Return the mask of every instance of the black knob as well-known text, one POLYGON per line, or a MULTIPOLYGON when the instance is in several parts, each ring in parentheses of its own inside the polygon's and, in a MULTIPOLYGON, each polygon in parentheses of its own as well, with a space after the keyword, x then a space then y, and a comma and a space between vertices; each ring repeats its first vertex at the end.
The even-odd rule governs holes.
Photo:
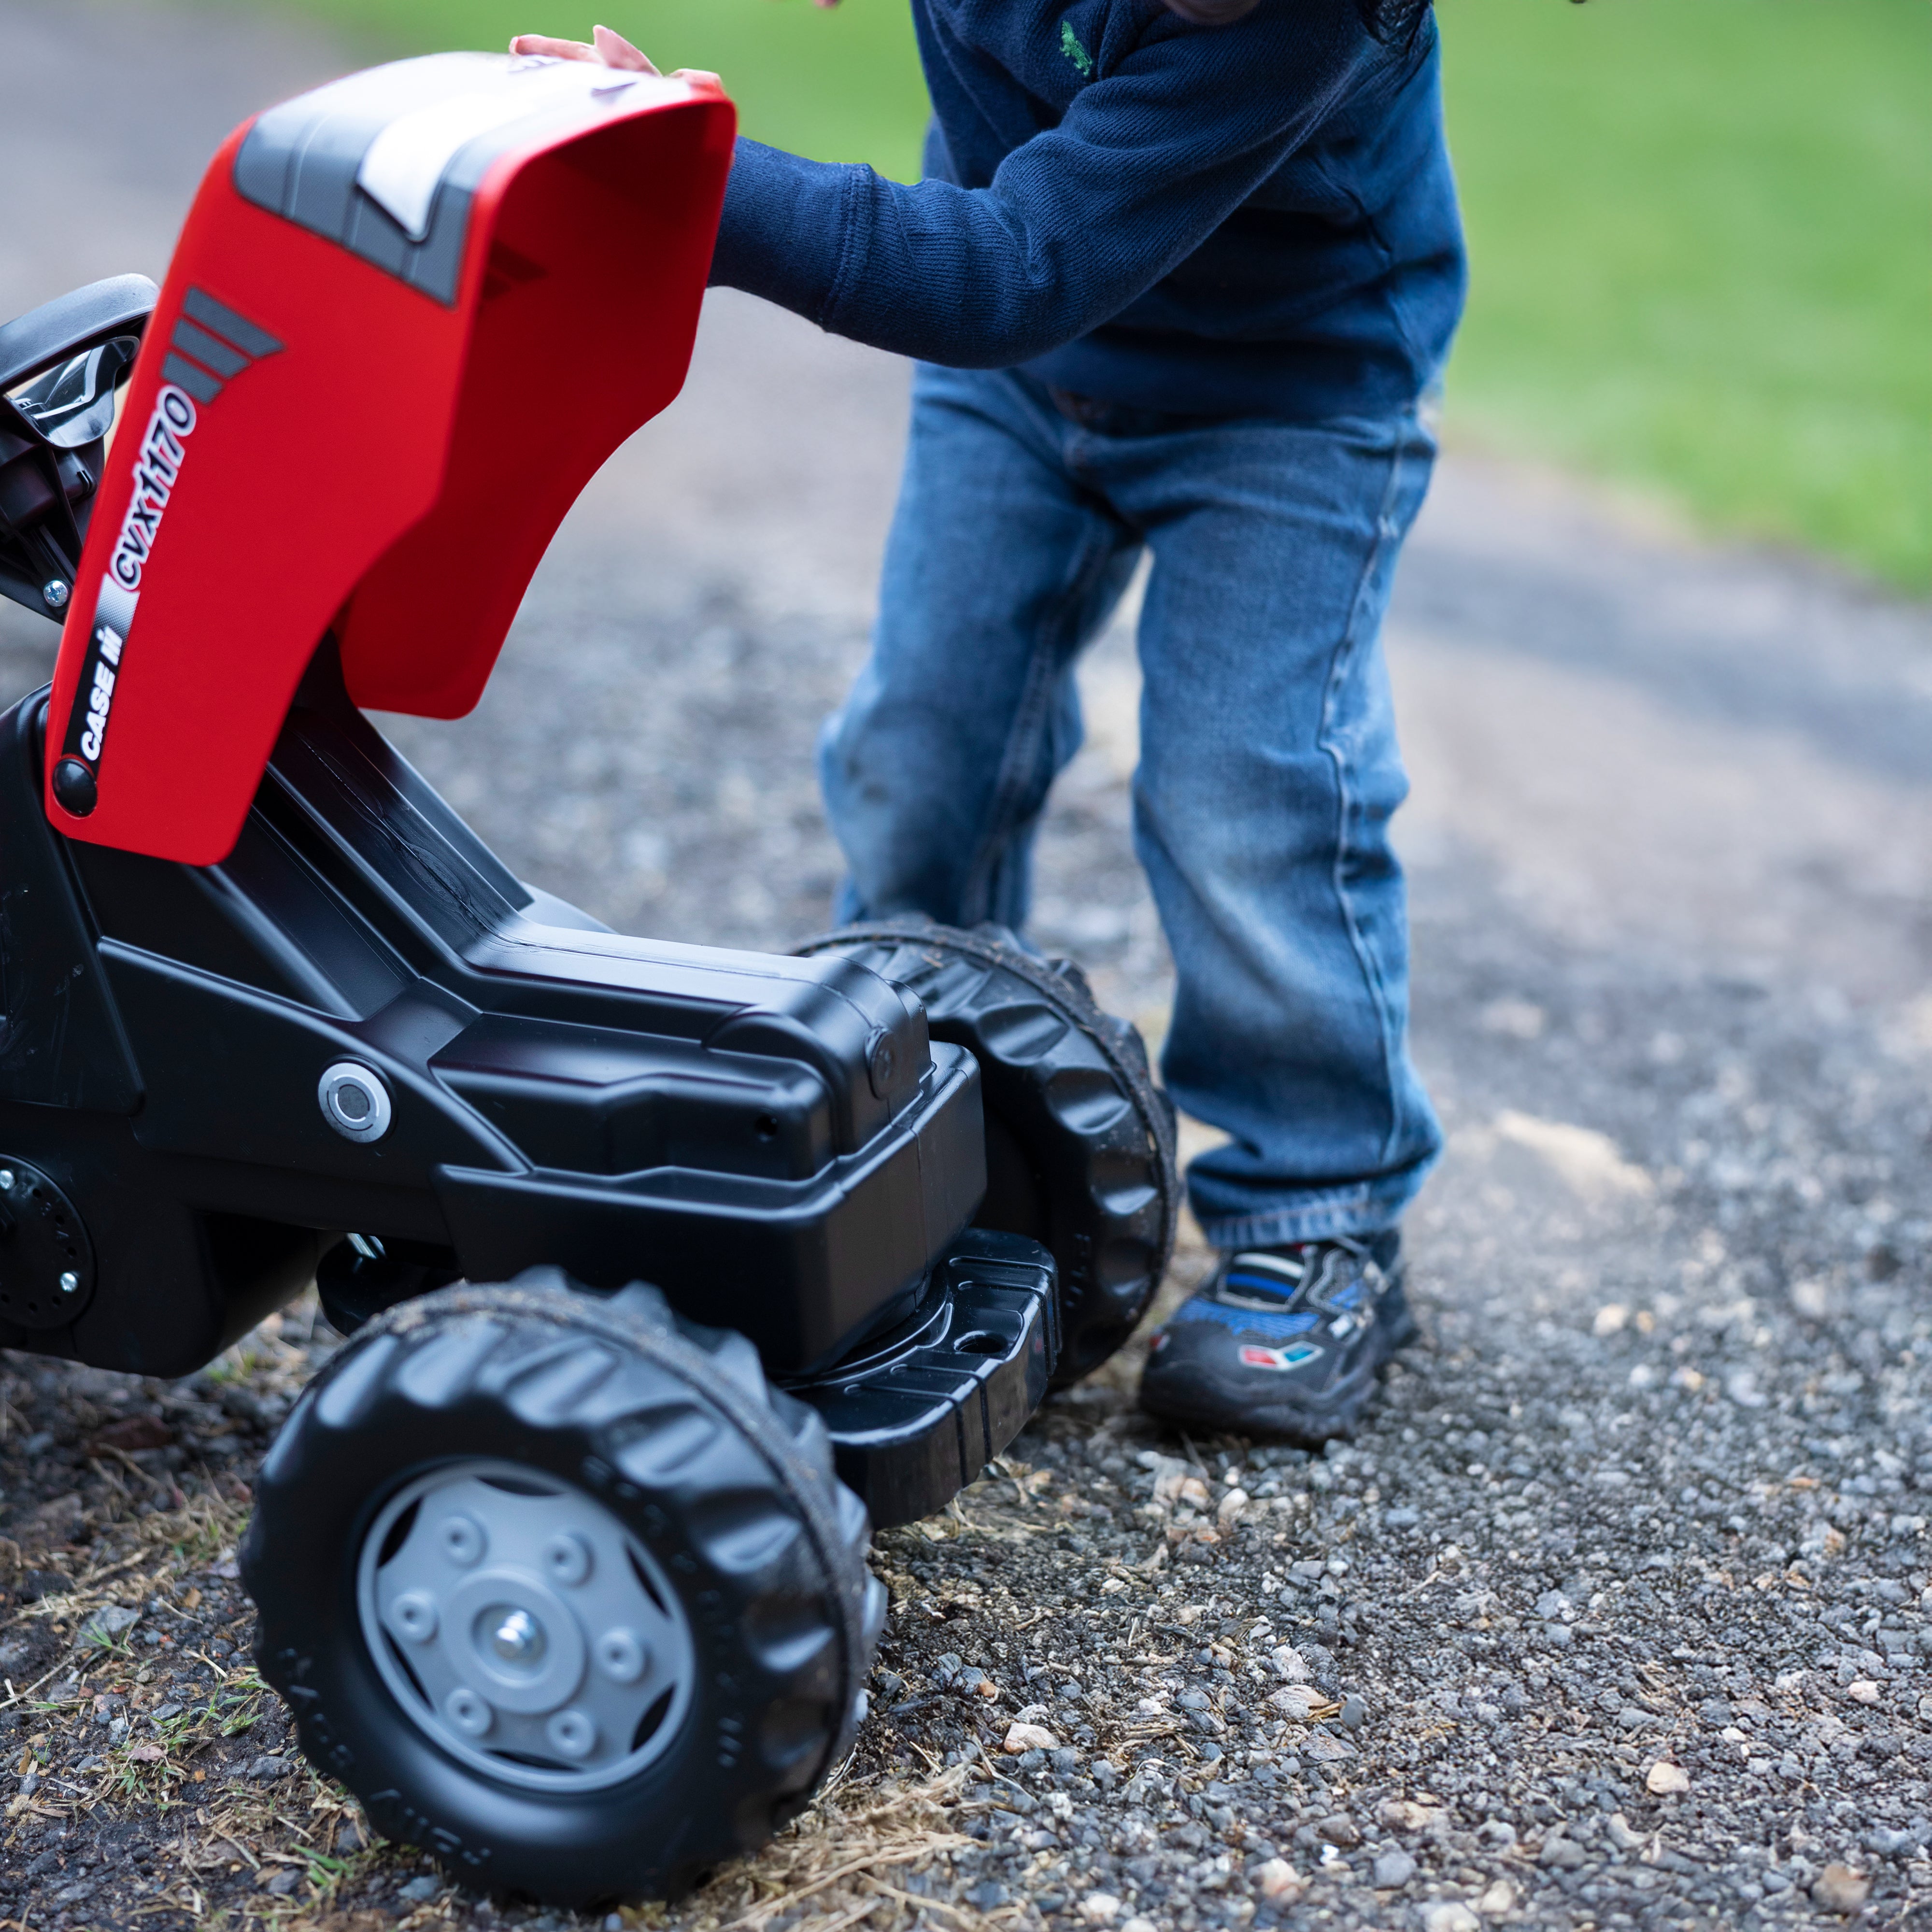
POLYGON ((78 818, 92 814, 98 802, 98 788, 94 772, 84 764, 76 758, 64 758, 56 764, 51 785, 55 799, 64 811, 78 818))

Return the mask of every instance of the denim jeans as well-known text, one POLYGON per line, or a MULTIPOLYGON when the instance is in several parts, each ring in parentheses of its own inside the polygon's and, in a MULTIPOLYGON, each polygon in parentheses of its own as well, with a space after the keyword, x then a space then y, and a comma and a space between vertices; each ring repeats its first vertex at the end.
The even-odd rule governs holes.
POLYGON ((1052 783, 1082 740, 1074 664, 1124 592, 1143 545, 1153 557, 1137 640, 1143 677, 1133 837, 1173 952, 1178 980, 1162 1073, 1178 1106, 1229 1137, 1191 1166, 1190 1198, 1208 1238, 1223 1248, 1372 1232, 1393 1226, 1439 1151, 1440 1130, 1407 1051, 1408 942, 1403 878, 1388 832, 1406 790, 1379 632, 1400 548, 1426 491, 1435 446, 1417 416, 1307 424, 1264 418, 1184 418, 1055 396, 1019 373, 918 368, 908 460, 885 561, 873 654, 820 738, 820 772, 829 814, 850 868, 838 910, 848 919, 917 911, 962 926, 991 919, 1021 930, 1028 912, 1031 848, 1052 783))

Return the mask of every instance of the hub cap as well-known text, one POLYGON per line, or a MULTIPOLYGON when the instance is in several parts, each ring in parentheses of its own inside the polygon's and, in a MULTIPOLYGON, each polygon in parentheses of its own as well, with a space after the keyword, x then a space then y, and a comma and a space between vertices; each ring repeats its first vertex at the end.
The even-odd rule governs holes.
POLYGON ((364 1540, 358 1564, 358 1603, 364 1636, 390 1689, 421 1729, 452 1755, 510 1784, 550 1790, 590 1790, 632 1776, 674 1737, 688 1702, 694 1667, 690 1633, 682 1607, 649 1552, 604 1507, 572 1486, 512 1465, 472 1460, 444 1466, 406 1485, 385 1507, 364 1540))

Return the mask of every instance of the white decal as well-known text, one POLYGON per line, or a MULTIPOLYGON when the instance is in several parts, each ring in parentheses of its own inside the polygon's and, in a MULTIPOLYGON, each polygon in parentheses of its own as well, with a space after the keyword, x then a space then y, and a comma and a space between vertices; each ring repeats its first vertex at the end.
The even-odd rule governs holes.
POLYGON ((163 385, 135 461, 134 494, 110 561, 110 575, 116 584, 131 593, 139 589, 146 561, 151 553, 173 488, 177 485, 185 452, 183 439, 192 434, 196 424, 196 405, 186 392, 175 384, 163 385))
POLYGON ((92 688, 87 694, 87 722, 79 742, 82 754, 92 764, 99 760, 117 674, 110 666, 118 664, 124 639, 105 624, 95 634, 100 657, 94 664, 92 688))

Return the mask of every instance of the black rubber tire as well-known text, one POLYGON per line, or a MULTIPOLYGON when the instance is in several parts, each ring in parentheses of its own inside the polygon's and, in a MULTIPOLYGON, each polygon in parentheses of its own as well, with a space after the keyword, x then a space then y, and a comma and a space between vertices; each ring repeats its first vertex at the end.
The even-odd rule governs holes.
POLYGON ((1059 1272, 1062 1346, 1052 1386, 1065 1388, 1090 1372, 1126 1342, 1156 1293, 1172 1252, 1180 1204, 1172 1107, 1154 1080, 1137 1029, 1102 1011, 1077 964, 1026 951, 1006 928, 987 924, 966 932, 914 917, 858 924, 815 938, 798 950, 806 955, 835 952, 856 959, 922 1000, 933 1038, 970 1049, 981 1068, 987 1127, 988 1192, 976 1224, 1032 1237, 1053 1252, 1059 1272))
POLYGON ((756 1847, 796 1812, 850 1747, 886 1599, 865 1563, 870 1530, 862 1503, 834 1477, 830 1445, 818 1415, 766 1384, 754 1348, 744 1337, 682 1322, 648 1288, 608 1298, 578 1289, 556 1270, 536 1270, 502 1288, 454 1287, 405 1304, 369 1322, 302 1396, 263 1466, 240 1562, 260 1615, 256 1655, 263 1675, 292 1707, 304 1755, 356 1792, 379 1832, 431 1851, 464 1882, 573 1907, 683 1892, 718 1861, 756 1847), (426 1466, 471 1455, 515 1462, 578 1486, 642 1540, 680 1598, 694 1648, 691 1697, 674 1738, 632 1778, 591 1792, 559 1795, 495 1780, 445 1752, 396 1701, 369 1653, 357 1607, 356 1568, 364 1537, 388 1496, 426 1466))

